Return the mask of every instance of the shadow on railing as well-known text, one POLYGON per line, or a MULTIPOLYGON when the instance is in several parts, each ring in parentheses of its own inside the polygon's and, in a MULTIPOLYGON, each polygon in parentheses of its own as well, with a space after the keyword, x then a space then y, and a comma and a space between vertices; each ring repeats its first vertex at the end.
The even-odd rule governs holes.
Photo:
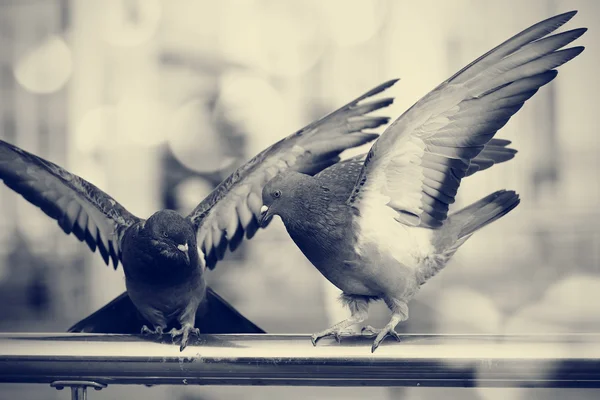
POLYGON ((403 342, 386 341, 373 355, 370 351, 371 340, 366 338, 343 338, 340 343, 325 338, 314 348, 308 336, 292 335, 200 335, 182 353, 167 335, 155 340, 135 335, 77 334, 0 334, 0 383, 43 383, 58 387, 71 387, 73 399, 85 398, 85 386, 99 390, 111 384, 178 385, 196 384, 203 385, 361 386, 528 387, 577 387, 600 388, 600 334, 495 336, 489 335, 403 335, 403 342))

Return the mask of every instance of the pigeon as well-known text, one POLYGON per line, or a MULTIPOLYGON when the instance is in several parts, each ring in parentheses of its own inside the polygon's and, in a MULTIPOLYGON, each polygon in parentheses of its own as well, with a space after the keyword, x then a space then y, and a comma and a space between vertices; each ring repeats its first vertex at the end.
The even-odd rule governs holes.
POLYGON ((93 184, 51 162, 4 141, 0 141, 0 178, 9 187, 56 221, 66 234, 72 234, 81 241, 85 241, 92 251, 98 250, 107 266, 112 262, 115 270, 120 262, 123 267, 127 291, 94 314, 73 326, 69 331, 119 333, 119 329, 130 332, 137 327, 142 333, 161 335, 170 326, 173 339, 181 336, 181 351, 186 347, 191 333, 199 333, 199 326, 208 327, 208 332, 232 333, 264 333, 261 329, 245 318, 215 293, 206 287, 205 268, 213 269, 229 248, 233 252, 245 238, 251 239, 259 227, 262 187, 274 176, 289 169, 312 175, 339 161, 341 151, 374 141, 379 134, 367 131, 388 123, 389 117, 366 115, 391 105, 393 98, 367 100, 392 86, 397 80, 391 80, 380 85, 326 116, 272 145, 240 167, 221 183, 185 217, 172 210, 160 210, 145 219, 133 215, 114 199, 93 184), (204 321, 196 325, 196 315, 204 321))
POLYGON ((275 177, 264 186, 261 222, 268 223, 276 214, 280 217, 291 238, 314 266, 342 292, 340 301, 350 309, 351 317, 311 336, 314 345, 323 337, 332 336, 338 340, 342 336, 362 335, 376 337, 370 349, 373 353, 388 335, 400 340, 394 327, 408 319, 408 304, 420 287, 443 268, 462 244, 478 230, 507 214, 519 204, 520 198, 513 190, 499 190, 462 209, 449 213, 449 206, 453 204, 462 179, 513 157, 515 152, 508 147, 508 141, 493 137, 538 89, 556 78, 556 68, 580 54, 584 48, 576 47, 559 50, 585 33, 584 28, 547 36, 573 17, 576 11, 562 14, 537 23, 483 55, 427 94, 385 129, 366 155, 335 164, 312 176, 289 170, 275 177), (368 304, 376 300, 383 300, 392 313, 389 323, 382 330, 367 326, 361 332, 351 330, 353 325, 362 323, 368 317, 368 304))

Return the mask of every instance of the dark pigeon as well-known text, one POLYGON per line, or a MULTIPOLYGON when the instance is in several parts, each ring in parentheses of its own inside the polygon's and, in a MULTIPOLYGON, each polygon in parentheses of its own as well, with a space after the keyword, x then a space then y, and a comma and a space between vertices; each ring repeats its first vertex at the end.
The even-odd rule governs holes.
POLYGON ((71 328, 72 332, 130 333, 134 331, 160 334, 170 326, 173 337, 182 335, 181 349, 185 348, 190 333, 201 330, 214 333, 265 333, 205 286, 204 267, 212 269, 224 256, 228 247, 232 252, 245 237, 251 238, 259 227, 262 187, 273 177, 289 169, 308 174, 314 174, 339 161, 341 151, 373 141, 379 135, 362 131, 388 123, 388 117, 366 115, 372 112, 387 107, 394 101, 390 98, 361 102, 393 86, 394 80, 380 85, 341 108, 271 146, 239 168, 223 182, 185 218, 172 210, 160 210, 145 220, 133 215, 107 194, 92 184, 54 164, 6 142, 0 140, 0 180, 56 220, 66 234, 72 233, 81 241, 85 241, 92 251, 98 250, 108 266, 110 260, 116 269, 120 261, 123 265, 127 291, 109 304, 71 328))
POLYGON ((449 214, 449 207, 454 201, 462 178, 512 158, 515 151, 506 147, 509 142, 492 138, 538 89, 556 77, 556 68, 580 54, 584 47, 558 50, 581 36, 587 29, 578 29, 545 37, 575 16, 573 11, 543 21, 518 34, 473 62, 425 96, 389 126, 372 147, 363 163, 359 157, 332 166, 312 177, 291 170, 276 177, 263 188, 263 221, 269 221, 273 215, 279 215, 291 237, 305 255, 325 277, 342 291, 342 301, 350 308, 351 317, 311 337, 314 345, 321 337, 353 334, 348 328, 367 319, 369 301, 383 299, 392 313, 391 321, 382 329, 365 328, 366 334, 375 336, 373 352, 388 334, 398 339, 394 326, 408 318, 408 303, 426 281, 442 269, 455 252, 473 233, 508 213, 520 203, 515 191, 497 191, 467 207, 449 214))

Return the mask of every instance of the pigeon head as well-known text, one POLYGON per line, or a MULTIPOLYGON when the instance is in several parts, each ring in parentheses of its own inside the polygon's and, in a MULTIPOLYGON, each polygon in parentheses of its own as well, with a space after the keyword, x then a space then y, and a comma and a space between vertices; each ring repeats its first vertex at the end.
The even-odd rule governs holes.
POLYGON ((260 225, 264 226, 271 220, 273 216, 278 215, 284 220, 299 207, 306 205, 313 195, 318 195, 318 186, 315 179, 311 176, 293 171, 287 171, 280 174, 268 182, 263 188, 262 194, 263 204, 261 211, 260 225))
POLYGON ((190 252, 194 251, 196 247, 196 238, 194 228, 191 222, 172 210, 163 210, 155 213, 145 222, 145 229, 149 237, 151 245, 158 250, 160 255, 171 260, 184 260, 186 264, 190 265, 190 252))

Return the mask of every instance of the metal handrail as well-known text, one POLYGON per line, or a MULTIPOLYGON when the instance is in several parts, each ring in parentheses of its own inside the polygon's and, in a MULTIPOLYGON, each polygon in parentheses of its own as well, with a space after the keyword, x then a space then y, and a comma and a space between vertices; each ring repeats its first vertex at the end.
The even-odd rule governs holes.
POLYGON ((373 355, 370 351, 371 338, 343 338, 340 344, 331 339, 324 339, 314 348, 306 335, 199 335, 182 353, 169 336, 153 338, 136 335, 7 333, 0 335, 0 383, 43 383, 58 386, 73 386, 80 382, 98 389, 111 384, 157 384, 345 386, 435 386, 458 387, 480 386, 489 387, 587 387, 600 388, 600 334, 502 336, 498 335, 403 335, 401 343, 387 339, 373 355))

